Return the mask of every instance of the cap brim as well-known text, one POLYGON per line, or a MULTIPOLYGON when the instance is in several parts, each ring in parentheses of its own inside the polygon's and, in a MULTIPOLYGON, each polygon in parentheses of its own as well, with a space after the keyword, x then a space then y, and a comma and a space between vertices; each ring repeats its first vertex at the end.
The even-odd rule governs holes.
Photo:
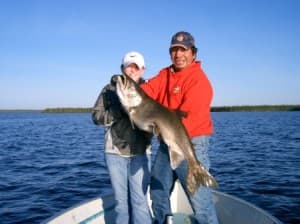
POLYGON ((145 67, 144 65, 140 64, 136 63, 138 62, 131 61, 133 62, 129 61, 124 64, 123 65, 124 67, 128 67, 130 64, 134 64, 137 65, 138 68, 141 69, 145 67))
POLYGON ((170 49, 174 47, 181 47, 185 49, 189 49, 190 48, 182 44, 174 44, 170 46, 170 49))

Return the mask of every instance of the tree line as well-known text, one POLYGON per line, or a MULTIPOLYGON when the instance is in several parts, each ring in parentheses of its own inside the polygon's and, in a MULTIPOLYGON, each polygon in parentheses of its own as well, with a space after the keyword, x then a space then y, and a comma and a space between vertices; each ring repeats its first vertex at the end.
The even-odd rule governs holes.
MULTIPOLYGON (((211 111, 214 112, 228 112, 247 111, 300 111, 300 105, 254 105, 252 106, 248 105, 240 106, 215 106, 211 107, 211 111)), ((72 108, 66 107, 68 108, 47 108, 41 111, 44 113, 90 113, 92 112, 92 108, 72 108)))

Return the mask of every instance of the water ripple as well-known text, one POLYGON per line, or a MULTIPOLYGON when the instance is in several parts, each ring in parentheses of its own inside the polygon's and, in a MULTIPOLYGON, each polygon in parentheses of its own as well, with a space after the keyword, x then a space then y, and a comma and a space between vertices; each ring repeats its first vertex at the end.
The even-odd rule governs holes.
MULTIPOLYGON (((92 124, 90 114, 53 114, 31 113, 0 113, 0 202, 0 223, 39 223, 53 215, 78 203, 105 193, 110 190, 110 183, 105 164, 103 153, 103 129, 92 124)), ((220 184, 220 190, 244 199, 264 209, 283 221, 290 224, 300 223, 300 194, 299 190, 300 182, 300 135, 299 131, 300 123, 300 112, 251 112, 233 113, 213 113, 215 128, 215 133, 212 137, 210 155, 212 167, 211 171, 220 184)))

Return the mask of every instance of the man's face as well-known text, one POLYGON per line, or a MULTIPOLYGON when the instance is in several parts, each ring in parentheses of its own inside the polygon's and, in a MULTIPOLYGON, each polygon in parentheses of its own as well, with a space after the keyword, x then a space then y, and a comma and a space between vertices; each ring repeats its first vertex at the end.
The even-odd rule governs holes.
POLYGON ((170 49, 170 53, 171 59, 176 71, 179 71, 190 65, 194 60, 195 58, 195 54, 193 54, 193 52, 191 48, 187 49, 184 48, 179 46, 175 46, 177 47, 173 47, 170 49))

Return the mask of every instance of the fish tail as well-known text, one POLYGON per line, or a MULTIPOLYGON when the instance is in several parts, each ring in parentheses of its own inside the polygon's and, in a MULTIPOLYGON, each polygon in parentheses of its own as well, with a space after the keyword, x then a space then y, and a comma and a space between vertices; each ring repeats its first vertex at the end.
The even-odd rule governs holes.
POLYGON ((189 167, 188 169, 187 180, 187 189, 190 194, 193 195, 201 185, 207 187, 218 187, 218 185, 214 177, 200 164, 196 165, 198 166, 189 167))

